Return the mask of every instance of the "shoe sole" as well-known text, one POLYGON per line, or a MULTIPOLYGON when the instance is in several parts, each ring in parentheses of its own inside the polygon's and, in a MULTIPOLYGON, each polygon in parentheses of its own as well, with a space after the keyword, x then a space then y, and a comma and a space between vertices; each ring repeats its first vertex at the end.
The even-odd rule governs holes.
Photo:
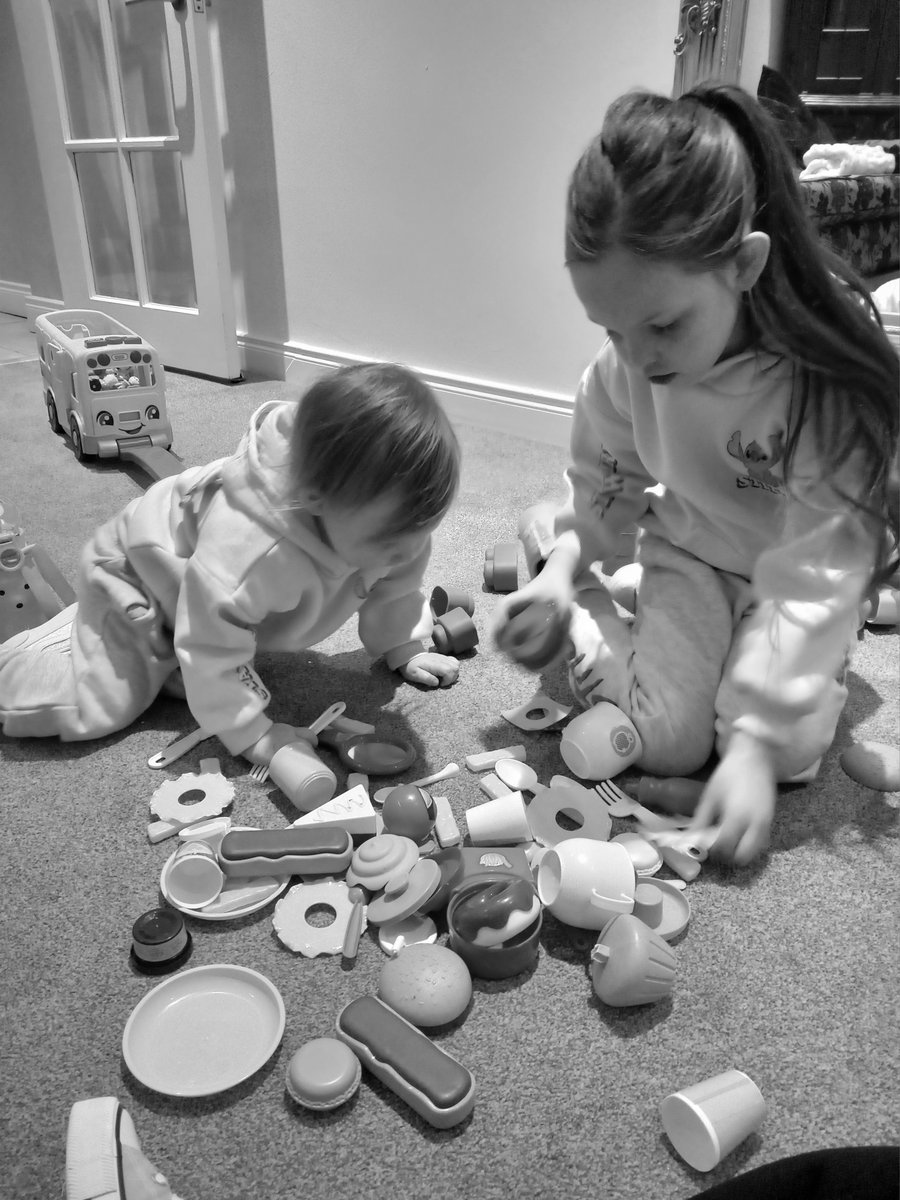
POLYGON ((140 1147, 131 1118, 115 1098, 97 1098, 75 1102, 70 1111, 67 1134, 66 1157, 66 1200, 126 1200, 122 1173, 121 1150, 123 1143, 140 1147))

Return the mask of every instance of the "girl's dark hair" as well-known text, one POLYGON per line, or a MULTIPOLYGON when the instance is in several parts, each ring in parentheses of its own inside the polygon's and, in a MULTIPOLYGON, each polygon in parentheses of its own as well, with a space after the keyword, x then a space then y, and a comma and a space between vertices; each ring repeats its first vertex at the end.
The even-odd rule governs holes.
POLYGON ((792 359, 795 373, 784 460, 785 479, 788 486, 801 430, 808 426, 814 435, 824 479, 833 479, 852 455, 861 454, 864 474, 858 493, 844 498, 879 522, 887 522, 891 468, 898 437, 898 359, 882 328, 865 284, 845 261, 822 245, 808 216, 794 164, 773 119, 748 93, 733 85, 703 83, 676 99, 640 91, 623 95, 609 107, 601 132, 590 144, 576 166, 569 184, 566 229, 566 261, 594 261, 613 246, 676 263, 686 270, 711 270, 729 261, 749 229, 764 231, 772 241, 768 262, 746 300, 760 346, 792 359))
POLYGON ((446 515, 458 488, 461 452, 452 426, 430 387, 409 369, 397 364, 368 363, 341 368, 315 382, 300 400, 291 438, 291 473, 299 485, 350 507, 362 506, 388 493, 398 494, 400 519, 395 533, 431 524, 446 515))

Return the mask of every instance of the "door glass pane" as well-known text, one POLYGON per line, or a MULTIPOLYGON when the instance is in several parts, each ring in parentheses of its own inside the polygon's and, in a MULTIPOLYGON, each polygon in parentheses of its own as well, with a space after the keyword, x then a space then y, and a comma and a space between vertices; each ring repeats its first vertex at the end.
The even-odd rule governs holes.
POLYGON ((168 38, 163 4, 140 3, 115 7, 114 22, 125 122, 126 135, 135 137, 176 135, 177 131, 173 112, 172 83, 168 54, 168 38))
POLYGON ((114 127, 98 9, 97 0, 50 0, 52 14, 68 110, 69 136, 73 138, 110 137, 114 135, 114 127))
POLYGON ((180 153, 169 151, 139 151, 130 155, 140 223, 150 302, 196 309, 196 292, 180 153))
POLYGON ((117 153, 95 153, 74 154, 74 160, 81 197, 96 294, 138 301, 138 291, 117 153))

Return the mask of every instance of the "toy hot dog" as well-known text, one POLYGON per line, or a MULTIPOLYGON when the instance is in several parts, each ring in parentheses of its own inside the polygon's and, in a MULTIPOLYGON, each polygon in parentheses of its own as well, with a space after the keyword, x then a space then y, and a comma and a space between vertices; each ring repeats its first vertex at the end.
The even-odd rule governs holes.
POLYGON ((444 1129, 459 1123, 469 1115, 474 1105, 475 1081, 466 1068, 432 1041, 420 1030, 375 996, 363 996, 349 1003, 340 1013, 336 1022, 337 1036, 350 1047, 373 1074, 434 1127, 444 1129))
POLYGON ((353 849, 352 836, 346 829, 310 825, 264 830, 231 830, 223 837, 218 851, 219 863, 224 874, 229 877, 341 874, 349 867, 353 849))

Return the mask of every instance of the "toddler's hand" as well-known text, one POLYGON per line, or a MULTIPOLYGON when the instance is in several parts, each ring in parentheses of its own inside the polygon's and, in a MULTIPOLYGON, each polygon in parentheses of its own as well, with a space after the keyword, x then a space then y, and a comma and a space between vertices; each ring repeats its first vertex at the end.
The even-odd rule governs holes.
POLYGON ((255 764, 268 765, 273 755, 285 745, 301 740, 306 741, 315 746, 318 740, 315 734, 305 727, 298 727, 282 723, 275 723, 258 740, 242 752, 242 756, 255 764))
POLYGON ((718 828, 718 835, 711 848, 712 857, 744 866, 762 853, 768 845, 777 797, 777 786, 770 756, 763 744, 745 734, 735 733, 724 756, 712 774, 695 811, 690 829, 718 828))
POLYGON ((426 651, 415 655, 405 664, 398 668, 400 673, 407 681, 431 687, 452 685, 458 677, 459 664, 456 658, 429 651, 426 651))

